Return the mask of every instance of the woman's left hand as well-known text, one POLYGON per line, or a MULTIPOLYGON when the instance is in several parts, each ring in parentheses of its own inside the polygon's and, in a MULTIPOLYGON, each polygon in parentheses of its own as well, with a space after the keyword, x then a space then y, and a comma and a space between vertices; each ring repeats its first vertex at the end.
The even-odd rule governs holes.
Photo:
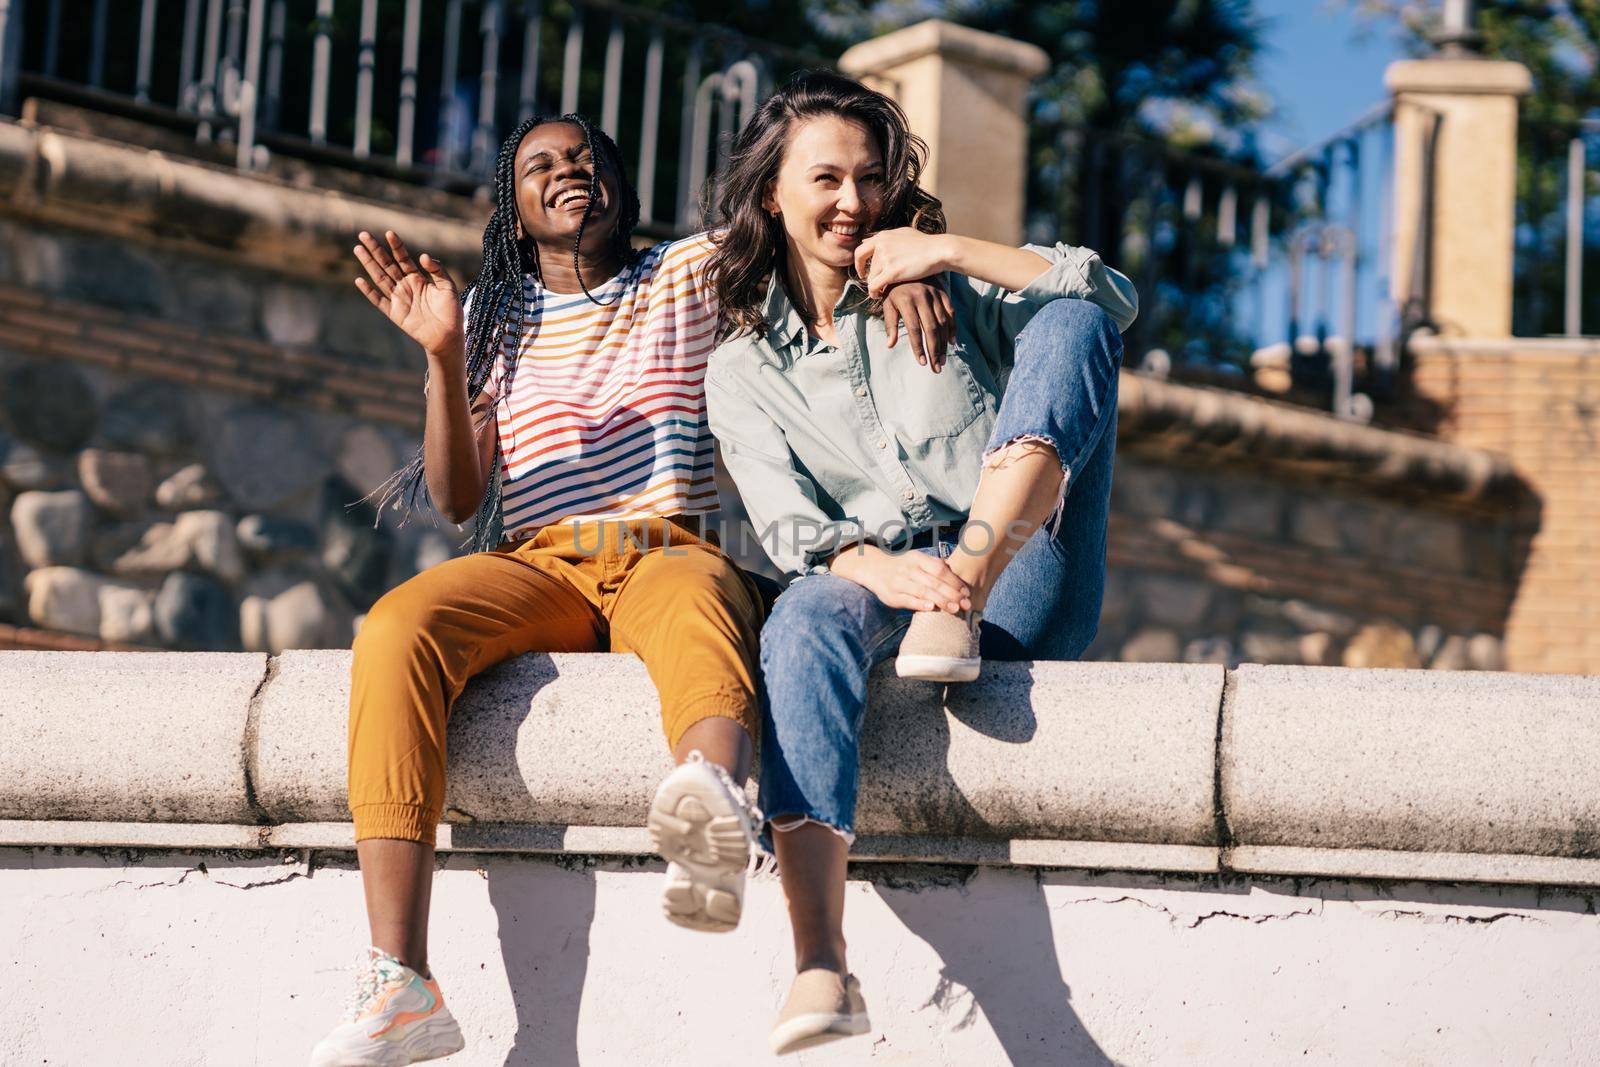
POLYGON ((946 269, 944 235, 925 234, 911 227, 899 227, 878 232, 862 241, 855 251, 856 272, 866 285, 870 297, 880 299, 891 285, 929 277, 946 269))
POLYGON ((952 302, 948 294, 938 286, 920 280, 893 285, 885 296, 882 309, 888 345, 891 349, 896 345, 902 325, 918 364, 932 367, 933 373, 939 373, 946 360, 947 351, 954 339, 955 325, 952 302))

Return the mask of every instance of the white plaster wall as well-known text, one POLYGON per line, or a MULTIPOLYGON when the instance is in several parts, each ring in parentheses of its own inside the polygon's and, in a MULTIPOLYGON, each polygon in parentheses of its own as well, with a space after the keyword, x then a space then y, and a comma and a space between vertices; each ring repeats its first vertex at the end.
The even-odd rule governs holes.
MULTIPOLYGON (((1409 1064, 1600 1063, 1600 924, 1589 896, 1529 888, 1159 877, 1031 870, 864 866, 850 885, 846 934, 875 1022, 873 1034, 791 1059, 798 1065, 1405 1063, 1409 1064)), ((322 858, 310 879, 295 864, 239 855, 109 854, 0 849, 0 990, 9 1009, 0 1036, 0 1062, 9 1065, 296 1065, 337 1014, 349 987, 348 965, 365 943, 359 878, 346 857, 322 858)), ((772 1062, 764 1044, 792 962, 778 883, 752 883, 744 926, 731 936, 696 935, 670 926, 657 914, 658 863, 454 854, 435 882, 432 962, 470 1043, 451 1063, 465 1065, 737 1065, 772 1062)))

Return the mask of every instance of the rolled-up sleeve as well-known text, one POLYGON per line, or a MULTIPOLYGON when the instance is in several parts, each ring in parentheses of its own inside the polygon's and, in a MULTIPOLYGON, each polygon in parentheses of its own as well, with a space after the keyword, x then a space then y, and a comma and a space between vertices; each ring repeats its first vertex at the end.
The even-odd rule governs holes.
POLYGON ((982 280, 963 275, 951 275, 951 294, 958 313, 966 315, 986 359, 1004 377, 1014 361, 1013 340, 1042 305, 1058 299, 1085 299, 1104 309, 1120 331, 1126 331, 1138 314, 1138 296, 1132 281, 1104 263, 1098 253, 1088 248, 1058 243, 1052 246, 1029 244, 1021 246, 1049 262, 1049 266, 1026 286, 1014 292, 982 280))
POLYGON ((719 443, 724 463, 737 488, 759 542, 775 565, 787 573, 798 575, 815 570, 840 549, 864 540, 863 526, 857 521, 832 519, 819 506, 812 480, 798 469, 779 424, 730 378, 712 371, 705 379, 708 422, 719 443))

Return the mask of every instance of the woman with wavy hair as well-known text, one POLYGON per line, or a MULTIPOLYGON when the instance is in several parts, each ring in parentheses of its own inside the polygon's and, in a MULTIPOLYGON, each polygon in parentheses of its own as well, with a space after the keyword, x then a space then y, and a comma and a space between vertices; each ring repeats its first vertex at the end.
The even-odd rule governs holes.
POLYGON ((847 965, 842 926, 847 855, 853 836, 861 728, 871 666, 897 653, 899 675, 945 682, 971 681, 984 658, 1075 658, 1095 633, 1102 591, 1121 337, 1137 311, 1133 286, 1088 249, 1065 245, 1013 247, 947 233, 939 202, 917 185, 925 149, 894 101, 841 76, 802 74, 764 103, 738 137, 720 185, 719 240, 708 270, 723 316, 707 375, 708 416, 728 468, 772 560, 793 577, 762 630, 761 665, 768 696, 761 754, 761 799, 789 905, 798 972, 771 1039, 774 1052, 789 1052, 869 1029, 866 1007, 847 965), (886 287, 904 279, 941 275, 954 309, 954 340, 936 374, 910 374, 877 310, 886 287))
MULTIPOLYGON (((718 313, 702 269, 711 246, 705 234, 636 251, 630 242, 640 209, 614 141, 577 114, 524 121, 505 141, 496 160, 494 209, 483 236, 483 271, 464 295, 441 263, 424 253, 415 262, 398 234, 360 234, 358 290, 425 350, 428 372, 424 445, 383 491, 383 503, 409 507, 426 494, 454 523, 476 518, 471 554, 435 566, 389 592, 370 610, 354 646, 349 731, 349 796, 372 936, 345 1019, 312 1051, 312 1066, 402 1064, 437 1058, 461 1049, 464 1040, 427 965, 427 928, 436 826, 444 812, 447 717, 469 678, 500 660, 533 651, 630 651, 642 659, 658 691, 663 727, 678 766, 660 785, 647 818, 653 841, 669 863, 662 901, 668 919, 696 930, 730 930, 738 921, 755 819, 743 791, 757 721, 756 644, 764 608, 758 587, 717 545, 707 524, 718 503, 702 384, 718 313)), ((934 291, 919 283, 894 298, 915 321, 934 291)))

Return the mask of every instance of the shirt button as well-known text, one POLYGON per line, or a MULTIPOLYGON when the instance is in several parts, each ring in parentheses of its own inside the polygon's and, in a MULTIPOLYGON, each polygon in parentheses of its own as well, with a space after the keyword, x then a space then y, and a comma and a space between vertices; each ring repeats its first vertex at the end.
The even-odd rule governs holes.
POLYGON ((880 439, 877 443, 877 447, 881 450, 883 449, 887 449, 889 443, 884 439, 880 439))
POLYGON ((907 489, 902 492, 901 497, 902 501, 909 503, 913 503, 916 497, 915 490, 907 489))
POLYGON ((866 387, 857 388, 856 395, 860 397, 865 397, 868 395, 868 391, 866 387))

